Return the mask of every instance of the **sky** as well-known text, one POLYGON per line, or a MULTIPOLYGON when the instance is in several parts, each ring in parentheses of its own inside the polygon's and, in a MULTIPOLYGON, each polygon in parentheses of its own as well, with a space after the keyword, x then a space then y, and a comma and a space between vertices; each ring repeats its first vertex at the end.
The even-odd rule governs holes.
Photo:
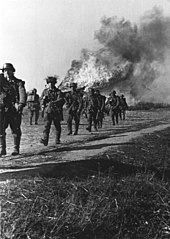
POLYGON ((0 60, 0 68, 4 63, 9 62, 13 64, 16 69, 16 77, 23 79, 26 83, 26 91, 36 87, 40 95, 45 85, 45 78, 50 75, 59 75, 62 81, 73 60, 75 59, 79 60, 82 49, 87 48, 92 50, 97 47, 97 43, 94 38, 94 32, 100 28, 100 21, 103 16, 110 17, 115 16, 129 20, 134 23, 138 23, 140 18, 145 12, 150 10, 155 6, 162 8, 165 15, 170 16, 170 0, 6 0, 1 1, 0 14, 0 51, 1 55, 0 60))

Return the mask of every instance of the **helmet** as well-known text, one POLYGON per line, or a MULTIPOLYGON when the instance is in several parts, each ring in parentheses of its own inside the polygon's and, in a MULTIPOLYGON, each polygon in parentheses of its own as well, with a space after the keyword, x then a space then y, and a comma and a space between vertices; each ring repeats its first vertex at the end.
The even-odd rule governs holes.
POLYGON ((56 84, 57 82, 57 78, 52 76, 48 76, 46 79, 47 85, 48 83, 52 83, 56 84))
POLYGON ((35 88, 33 88, 33 92, 35 92, 36 94, 37 90, 36 88, 35 88))
POLYGON ((112 94, 116 94, 116 91, 114 90, 113 89, 112 94))
POLYGON ((70 89, 72 87, 76 88, 77 87, 77 83, 72 83, 74 82, 70 83, 70 89))
POLYGON ((11 69, 14 73, 15 71, 15 69, 11 63, 5 63, 2 68, 3 69, 1 69, 3 73, 5 69, 11 69))

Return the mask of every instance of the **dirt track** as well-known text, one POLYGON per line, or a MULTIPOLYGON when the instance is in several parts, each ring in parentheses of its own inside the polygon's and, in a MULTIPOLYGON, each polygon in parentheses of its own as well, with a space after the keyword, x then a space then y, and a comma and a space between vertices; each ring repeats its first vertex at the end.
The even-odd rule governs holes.
POLYGON ((9 154, 11 153, 13 144, 10 129, 7 130, 7 149, 8 155, 4 157, 0 158, 1 162, 0 171, 0 179, 2 180, 5 178, 28 175, 38 175, 36 174, 45 175, 54 175, 55 168, 57 164, 65 162, 85 160, 85 159, 89 159, 97 155, 101 155, 109 150, 113 150, 118 151, 118 147, 128 143, 132 138, 140 137, 144 134, 148 134, 158 130, 162 130, 170 126, 170 111, 166 110, 154 110, 152 111, 131 111, 127 112, 127 117, 125 121, 120 121, 120 124, 116 126, 111 125, 110 117, 106 116, 103 128, 96 132, 89 133, 86 129, 86 119, 82 118, 79 133, 77 136, 67 136, 66 122, 63 120, 62 127, 62 136, 61 138, 62 144, 55 146, 54 143, 54 137, 53 126, 51 130, 49 145, 46 147, 40 144, 39 142, 43 129, 43 123, 41 117, 40 118, 39 125, 34 125, 30 126, 28 123, 27 112, 24 113, 22 127, 22 132, 23 132, 21 144, 21 154, 17 156, 13 157, 9 154))

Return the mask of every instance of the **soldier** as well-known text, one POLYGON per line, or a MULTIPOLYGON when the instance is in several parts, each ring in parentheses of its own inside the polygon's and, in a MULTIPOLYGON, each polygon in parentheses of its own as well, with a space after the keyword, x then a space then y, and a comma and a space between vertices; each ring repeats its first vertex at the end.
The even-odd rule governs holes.
POLYGON ((67 110, 68 112, 67 124, 68 130, 68 135, 71 135, 72 133, 72 124, 73 118, 75 122, 75 126, 74 135, 77 135, 78 133, 79 126, 80 122, 80 117, 83 105, 82 95, 81 94, 77 89, 77 85, 76 83, 72 83, 70 84, 71 92, 68 92, 65 97, 67 110))
POLYGON ((119 98, 116 94, 116 91, 114 90, 110 93, 110 97, 108 99, 108 104, 110 105, 110 109, 111 117, 113 125, 115 125, 115 120, 118 125, 118 121, 119 107, 120 100, 119 98))
POLYGON ((6 79, 5 79, 3 74, 0 74, 0 156, 6 155, 6 148, 5 131, 5 119, 6 113, 8 109, 10 106, 10 102, 12 102, 10 98, 9 98, 11 94, 10 95, 9 88, 10 90, 10 85, 8 84, 7 83, 6 79))
POLYGON ((119 105, 120 109, 120 118, 124 120, 125 120, 126 109, 127 110, 128 109, 128 105, 127 104, 126 99, 123 94, 122 94, 120 98, 120 107, 119 105), (122 117, 123 115, 123 119, 122 117))
POLYGON ((87 96, 85 100, 85 109, 87 113, 88 128, 87 126, 86 131, 87 129, 90 133, 91 131, 92 125, 92 121, 94 124, 94 128, 96 132, 97 130, 97 115, 100 109, 100 103, 98 98, 95 93, 95 90, 92 88, 89 89, 89 94, 87 96))
MULTIPOLYGON (((9 88, 9 91, 11 91, 11 99, 10 106, 7 111, 5 115, 5 120, 4 124, 5 130, 9 124, 14 138, 14 149, 12 153, 12 155, 18 155, 19 153, 20 144, 21 136, 22 132, 21 131, 22 111, 26 104, 26 97, 25 82, 20 79, 19 79, 14 76, 15 70, 15 69, 11 63, 5 63, 3 66, 2 71, 6 80, 7 80, 9 88)), ((3 137, 3 141, 5 142, 5 134, 3 137)))
POLYGON ((31 92, 28 93, 27 99, 27 103, 29 111, 29 122, 31 126, 32 124, 32 120, 35 113, 35 125, 39 124, 38 123, 39 116, 40 106, 40 102, 39 95, 37 93, 37 89, 34 88, 31 92))
POLYGON ((53 121, 56 131, 56 137, 55 142, 56 144, 60 144, 61 130, 61 123, 63 115, 62 113, 63 109, 62 109, 65 102, 63 95, 62 96, 61 92, 55 85, 57 82, 57 78, 52 76, 50 76, 46 78, 46 81, 48 85, 48 87, 43 90, 41 97, 41 104, 43 113, 44 121, 44 127, 43 136, 40 141, 40 143, 44 144, 46 146, 48 145, 50 129, 53 121))
POLYGON ((99 89, 95 90, 95 93, 98 98, 100 104, 99 106, 99 110, 97 116, 97 122, 98 128, 102 128, 103 121, 104 117, 105 107, 105 103, 106 97, 103 95, 101 95, 99 90, 97 90, 99 89))

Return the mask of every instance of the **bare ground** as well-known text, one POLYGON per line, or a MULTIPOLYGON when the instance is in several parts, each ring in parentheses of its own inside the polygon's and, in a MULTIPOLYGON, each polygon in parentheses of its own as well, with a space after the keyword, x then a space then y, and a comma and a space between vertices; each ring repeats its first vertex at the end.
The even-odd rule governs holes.
POLYGON ((24 112, 22 127, 22 131, 21 150, 20 155, 13 157, 11 155, 13 144, 10 129, 7 130, 7 156, 0 158, 0 179, 3 180, 7 178, 23 177, 27 175, 32 175, 55 176, 61 173, 57 169, 57 165, 66 165, 62 163, 71 162, 88 161, 94 159, 94 157, 101 157, 109 151, 112 151, 112 153, 119 154, 121 147, 126 146, 134 139, 148 135, 156 131, 160 131, 170 127, 170 111, 161 109, 162 110, 142 111, 131 111, 127 112, 126 121, 120 121, 119 125, 112 126, 111 121, 109 116, 106 116, 104 123, 103 128, 96 132, 89 133, 86 129, 87 123, 86 119, 82 118, 79 133, 77 136, 67 136, 66 120, 62 122, 62 128, 61 145, 55 145, 54 128, 52 125, 51 131, 49 145, 46 147, 39 143, 43 129, 43 122, 40 116, 39 125, 29 125, 28 120, 27 111, 24 112))

